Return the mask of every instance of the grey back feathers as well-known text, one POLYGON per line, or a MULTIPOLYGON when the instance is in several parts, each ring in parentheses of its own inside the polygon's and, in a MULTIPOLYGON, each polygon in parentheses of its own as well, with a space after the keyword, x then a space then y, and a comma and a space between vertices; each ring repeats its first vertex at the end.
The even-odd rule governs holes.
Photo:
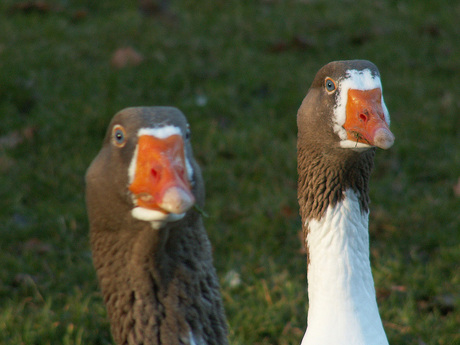
POLYGON ((153 229, 149 222, 138 220, 131 215, 133 201, 128 190, 128 168, 136 147, 137 131, 142 127, 156 128, 161 126, 172 125, 179 128, 184 138, 185 154, 193 169, 192 191, 199 206, 204 207, 204 184, 199 167, 194 159, 191 146, 187 138, 188 124, 183 114, 175 108, 163 107, 127 108, 116 114, 110 124, 101 150, 88 169, 86 176, 86 195, 93 260, 106 305, 114 339, 117 344, 171 345, 202 344, 227 345, 227 327, 217 277, 212 260, 212 250, 200 214, 192 207, 183 218, 174 222, 166 223, 161 229, 153 229), (112 127, 119 124, 126 130, 126 144, 120 148, 113 144, 112 127))

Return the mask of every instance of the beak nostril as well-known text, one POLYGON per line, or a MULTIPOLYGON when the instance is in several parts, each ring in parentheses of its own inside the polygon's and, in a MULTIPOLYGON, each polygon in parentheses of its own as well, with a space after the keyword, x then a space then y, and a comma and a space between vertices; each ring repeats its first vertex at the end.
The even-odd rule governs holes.
POLYGON ((365 122, 367 122, 368 118, 368 116, 366 114, 362 113, 360 113, 359 116, 360 121, 365 122))
POLYGON ((157 179, 159 174, 157 170, 153 168, 151 170, 151 174, 154 179, 157 179))

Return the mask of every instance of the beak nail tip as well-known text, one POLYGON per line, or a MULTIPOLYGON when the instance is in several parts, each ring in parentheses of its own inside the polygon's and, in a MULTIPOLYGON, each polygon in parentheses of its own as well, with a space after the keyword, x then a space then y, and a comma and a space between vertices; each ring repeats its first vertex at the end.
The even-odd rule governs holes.
POLYGON ((389 130, 385 128, 381 128, 375 133, 375 137, 374 141, 376 146, 383 149, 388 149, 393 145, 395 138, 393 134, 389 130))

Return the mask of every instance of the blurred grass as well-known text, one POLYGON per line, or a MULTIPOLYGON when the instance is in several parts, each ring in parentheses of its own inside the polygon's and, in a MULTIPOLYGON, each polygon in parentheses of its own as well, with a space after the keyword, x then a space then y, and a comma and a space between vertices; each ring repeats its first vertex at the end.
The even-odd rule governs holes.
POLYGON ((108 121, 117 110, 134 105, 174 105, 183 110, 191 122, 194 151, 203 169, 207 187, 206 226, 215 249, 215 264, 220 277, 233 344, 299 344, 306 326, 306 260, 299 237, 300 225, 296 195, 296 112, 317 70, 327 62, 339 59, 365 58, 375 62, 380 70, 396 143, 390 151, 378 151, 371 187, 371 257, 382 318, 391 344, 460 344, 459 288, 460 284, 460 179, 460 44, 460 4, 449 1, 273 1, 172 1, 168 14, 143 16, 133 1, 45 1, 46 8, 20 6, 27 2, 5 0, 0 3, 0 335, 0 344, 111 344, 108 324, 91 261, 83 191, 85 170, 100 147, 108 121), (139 65, 115 68, 110 63, 115 50, 129 46, 144 57, 139 65))

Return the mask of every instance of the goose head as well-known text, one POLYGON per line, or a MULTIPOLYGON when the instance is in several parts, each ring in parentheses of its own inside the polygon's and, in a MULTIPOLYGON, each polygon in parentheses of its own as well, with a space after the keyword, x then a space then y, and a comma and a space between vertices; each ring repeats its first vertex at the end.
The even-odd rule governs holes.
POLYGON ((87 185, 87 200, 92 219, 109 219, 113 221, 120 219, 120 215, 125 214, 137 221, 149 222, 154 230, 182 220, 195 204, 202 205, 204 201, 204 189, 199 168, 194 159, 190 142, 190 129, 185 117, 178 109, 170 107, 138 107, 125 109, 116 114, 109 125, 102 148, 88 170, 86 177, 87 185))
POLYGON ((327 64, 318 71, 306 97, 303 101, 298 114, 299 141, 313 144, 319 147, 334 149, 350 149, 354 151, 365 151, 375 147, 386 149, 390 148, 394 142, 394 136, 390 130, 390 116, 384 101, 379 71, 373 63, 365 60, 351 60, 349 61, 337 61, 327 64))

